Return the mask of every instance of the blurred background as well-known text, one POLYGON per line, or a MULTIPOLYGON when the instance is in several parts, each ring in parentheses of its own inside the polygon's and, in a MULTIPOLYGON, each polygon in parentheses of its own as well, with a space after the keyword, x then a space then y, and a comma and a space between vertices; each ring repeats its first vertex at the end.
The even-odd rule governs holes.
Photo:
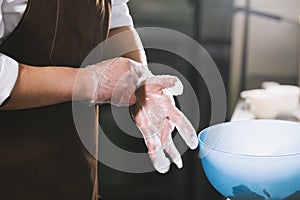
MULTIPOLYGON (((241 91, 260 87, 262 81, 276 81, 283 84, 299 84, 299 42, 300 38, 299 29, 300 0, 130 0, 129 7, 136 27, 160 27, 172 29, 184 33, 197 41, 205 48, 216 64, 222 76, 226 90, 227 98, 227 114, 226 121, 230 120, 233 113, 241 91)), ((120 172, 104 165, 99 162, 99 175, 101 200, 142 199, 144 200, 161 199, 186 200, 207 199, 213 200, 224 199, 209 184, 201 168, 201 163, 197 151, 187 151, 183 156, 184 168, 180 170, 173 166, 166 175, 161 175, 156 172, 137 174, 120 172)), ((171 66, 187 79, 197 95, 201 117, 198 123, 194 124, 196 129, 200 131, 209 125, 210 113, 210 100, 207 88, 201 77, 193 72, 193 67, 183 59, 171 53, 155 49, 146 49, 149 63, 159 63, 171 66)), ((104 132, 111 133, 107 136, 114 143, 123 148, 135 152, 146 152, 143 140, 129 136, 121 131, 114 122, 109 105, 100 109, 100 123, 104 132)), ((109 149, 102 149, 100 144, 100 151, 109 158, 114 159, 109 153, 109 149)), ((175 40, 173 45, 184 48, 184 44, 179 44, 175 40)), ((188 117, 190 113, 185 113, 188 117)))

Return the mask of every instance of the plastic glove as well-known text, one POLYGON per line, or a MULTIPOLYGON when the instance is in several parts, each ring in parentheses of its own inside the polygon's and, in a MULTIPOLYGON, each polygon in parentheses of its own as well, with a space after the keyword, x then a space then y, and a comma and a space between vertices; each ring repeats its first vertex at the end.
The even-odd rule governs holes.
POLYGON ((78 86, 84 85, 86 90, 89 94, 90 105, 108 103, 119 106, 132 105, 137 100, 134 93, 136 89, 138 80, 142 75, 145 70, 141 64, 129 59, 125 58, 115 58, 98 63, 87 67, 83 69, 84 73, 80 74, 76 82, 77 88, 82 88, 78 86), (83 79, 87 81, 79 81, 83 79))
POLYGON ((161 173, 166 173, 169 169, 170 165, 170 161, 165 154, 166 152, 179 169, 183 167, 181 156, 173 142, 171 133, 174 129, 176 127, 179 133, 190 148, 193 149, 197 148, 198 142, 196 133, 192 125, 182 112, 175 106, 173 95, 178 95, 182 93, 183 88, 182 84, 178 78, 173 76, 158 76, 148 75, 150 78, 144 78, 141 84, 142 86, 138 88, 136 92, 137 102, 132 108, 132 113, 136 123, 143 135, 148 151, 151 160, 156 170, 161 173))

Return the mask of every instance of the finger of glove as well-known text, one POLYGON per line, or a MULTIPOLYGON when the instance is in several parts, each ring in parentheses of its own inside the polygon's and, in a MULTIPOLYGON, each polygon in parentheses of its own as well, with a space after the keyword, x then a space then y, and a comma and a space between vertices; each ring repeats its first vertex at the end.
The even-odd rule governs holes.
POLYGON ((161 142, 159 137, 160 136, 155 133, 155 131, 158 131, 154 128, 150 126, 151 127, 142 127, 144 128, 139 127, 144 137, 145 143, 148 149, 148 153, 152 163, 153 163, 154 168, 160 173, 165 173, 169 171, 170 165, 170 161, 166 156, 162 147, 161 142))
MULTIPOLYGON (((138 106, 134 105, 131 110, 133 116, 135 120, 135 122, 138 127, 139 128, 143 130, 143 129, 147 130, 150 125, 152 124, 148 115, 147 110, 144 106, 138 106)), ((150 132, 152 131, 151 129, 150 132)), ((143 134, 143 131, 142 132, 143 134)))
POLYGON ((165 150, 166 152, 174 163, 175 163, 178 168, 179 169, 180 169, 184 166, 183 165, 182 159, 180 154, 175 146, 175 145, 172 139, 171 134, 169 137, 169 142, 167 148, 165 150))
POLYGON ((152 123, 149 117, 147 111, 143 108, 145 107, 141 107, 139 111, 139 112, 136 113, 134 117, 136 124, 143 136, 147 147, 148 148, 148 152, 155 152, 161 149, 161 144, 160 139, 158 135, 158 129, 155 124, 152 123))
POLYGON ((165 88, 169 88, 174 86, 177 80, 178 79, 174 76, 153 76, 148 78, 142 82, 142 85, 144 85, 148 88, 154 87, 152 89, 161 90, 165 88))
POLYGON ((163 150, 161 142, 160 137, 157 133, 158 133, 158 131, 157 127, 151 124, 147 127, 141 127, 139 124, 138 126, 144 138, 145 143, 147 147, 149 153, 154 153, 158 151, 163 150))
POLYGON ((183 165, 180 153, 178 151, 173 143, 172 134, 171 134, 174 129, 174 125, 168 118, 164 119, 163 127, 162 131, 161 136, 162 145, 166 152, 179 169, 182 168, 183 165))
POLYGON ((170 140, 171 138, 172 140, 172 131, 174 130, 174 126, 172 122, 167 118, 163 119, 161 119, 162 125, 162 129, 161 127, 160 133, 161 141, 163 149, 166 149, 168 147, 170 140))
POLYGON ((166 173, 169 169, 170 165, 170 161, 169 160, 165 155, 164 151, 162 147, 161 140, 158 134, 158 128, 153 124, 151 124, 151 122, 145 111, 146 110, 141 109, 135 116, 135 120, 137 123, 137 125, 141 132, 144 138, 145 143, 147 147, 149 156, 154 167, 159 173, 166 173))
MULTIPOLYGON (((178 77, 174 77, 176 78, 176 82, 175 82, 174 86, 166 88, 162 91, 166 92, 164 93, 168 95, 177 96, 183 94, 183 88, 184 88, 182 83, 178 77)), ((164 77, 169 77, 169 75, 161 75, 164 77)))
POLYGON ((158 172, 163 174, 169 171, 170 165, 170 160, 166 157, 164 151, 162 150, 157 151, 152 153, 149 152, 149 155, 154 167, 158 172))
POLYGON ((168 115, 172 122, 174 122, 175 126, 177 129, 179 133, 186 143, 191 149, 196 149, 198 146, 198 141, 197 137, 196 132, 189 120, 187 119, 185 115, 174 106, 170 104, 168 104, 168 110, 169 114, 168 115))

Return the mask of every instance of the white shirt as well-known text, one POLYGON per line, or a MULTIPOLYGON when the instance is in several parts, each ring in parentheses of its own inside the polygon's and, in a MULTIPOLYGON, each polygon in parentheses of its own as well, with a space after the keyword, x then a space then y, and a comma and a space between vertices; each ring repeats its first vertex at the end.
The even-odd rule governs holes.
MULTIPOLYGON (((16 27, 20 21, 26 8, 28 0, 0 0, 1 9, 0 14, 0 45, 7 37, 16 27)), ((18 73, 18 62, 0 52, 0 105, 9 97, 17 79, 18 73)), ((125 26, 133 26, 133 22, 128 10, 127 2, 130 0, 111 0, 112 6, 112 12, 110 22, 110 28, 115 28, 125 26)))

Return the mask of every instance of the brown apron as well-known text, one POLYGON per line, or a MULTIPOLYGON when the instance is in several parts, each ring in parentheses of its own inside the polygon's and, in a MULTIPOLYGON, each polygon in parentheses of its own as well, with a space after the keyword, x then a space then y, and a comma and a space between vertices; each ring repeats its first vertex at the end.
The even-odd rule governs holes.
MULTIPOLYGON (((18 200, 22 199, 35 200, 97 200, 97 160, 86 150, 77 133, 72 116, 72 106, 70 102, 41 108, 17 111, 0 111, 0 199, 18 200)), ((51 65, 79 67, 87 54, 99 43, 107 38, 110 12, 110 0, 100 0, 96 6, 96 0, 28 0, 28 6, 20 23, 14 31, 0 47, 0 51, 21 63, 38 66, 47 66, 51 65)), ((97 110, 83 122, 85 129, 85 138, 89 138, 89 145, 93 146, 92 154, 97 155, 97 125, 98 115, 97 110)), ((82 105, 82 112, 91 112, 87 106, 82 105)))

